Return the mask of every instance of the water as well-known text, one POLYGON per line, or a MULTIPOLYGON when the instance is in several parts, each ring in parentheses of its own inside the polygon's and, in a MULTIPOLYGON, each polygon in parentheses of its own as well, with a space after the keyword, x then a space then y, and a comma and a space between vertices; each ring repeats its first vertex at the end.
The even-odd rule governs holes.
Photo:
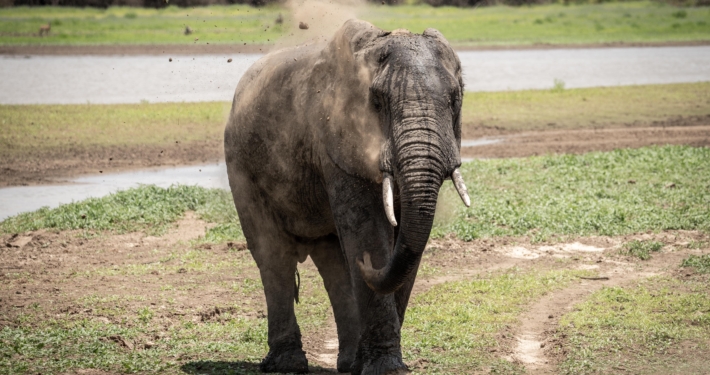
POLYGON ((140 186, 142 184, 153 184, 165 188, 173 184, 196 185, 208 188, 216 188, 229 189, 225 164, 220 163, 206 165, 134 171, 122 173, 92 175, 71 179, 66 183, 58 185, 29 186, 0 188, 0 220, 13 216, 19 213, 33 211, 45 206, 53 208, 65 203, 83 200, 87 198, 104 196, 114 192, 140 186))
MULTIPOLYGON (((137 103, 143 101, 156 102, 231 101, 237 83, 247 68, 262 55, 256 54, 236 54, 232 56, 220 55, 172 56, 173 62, 162 56, 29 56, 0 56, 0 104, 137 103), (234 61, 227 63, 229 57, 234 61)), ((473 51, 459 52, 463 67, 466 89, 470 91, 494 91, 551 88, 556 80, 562 80, 567 88, 602 86, 710 81, 710 46, 687 47, 641 47, 541 50, 473 51)))

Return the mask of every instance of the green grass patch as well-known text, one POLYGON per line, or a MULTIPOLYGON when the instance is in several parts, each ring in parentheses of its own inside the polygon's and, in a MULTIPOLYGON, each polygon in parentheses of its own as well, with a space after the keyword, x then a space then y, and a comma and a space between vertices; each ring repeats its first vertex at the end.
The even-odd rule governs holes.
POLYGON ((518 366, 506 370, 505 365, 491 349, 497 349, 499 345, 495 336, 506 327, 515 323, 524 307, 533 300, 547 293, 563 287, 574 281, 579 276, 588 275, 588 271, 550 271, 543 273, 529 273, 514 268, 501 274, 485 275, 469 280, 442 284, 434 287, 425 293, 414 298, 407 311, 402 333, 404 356, 405 360, 413 360, 419 358, 427 358, 426 373, 467 373, 487 367, 491 367, 505 373, 514 373, 524 371, 518 366))
POLYGON ((560 321, 560 334, 566 341, 567 358, 561 365, 562 372, 568 374, 594 374, 615 373, 622 369, 626 372, 639 373, 701 373, 707 368, 704 357, 710 343, 710 297, 707 293, 707 284, 703 282, 681 281, 670 278, 652 278, 630 288, 605 288, 595 293, 585 302, 577 306, 576 311, 566 315, 560 321))
POLYGON ((654 241, 648 241, 634 240, 625 244, 619 254, 636 257, 642 260, 649 260, 651 257, 651 253, 660 251, 664 245, 662 242, 654 241))
MULTIPOLYGON (((20 214, 0 222, 0 231, 4 233, 17 233, 46 228, 60 230, 81 229, 91 231, 111 230, 120 233, 142 230, 152 234, 162 234, 177 220, 182 217, 185 211, 196 211, 200 217, 209 222, 231 223, 238 226, 238 219, 229 193, 220 189, 207 189, 199 187, 178 185, 167 188, 160 188, 152 185, 148 185, 119 192, 100 198, 91 198, 78 202, 62 205, 53 209, 45 208, 32 212, 20 214)), ((242 239, 240 230, 229 232, 234 236, 229 238, 236 240, 242 239)))
POLYGON ((691 255, 687 258, 681 263, 681 267, 690 267, 694 268, 697 273, 701 273, 705 274, 710 273, 710 254, 703 255, 691 255))
POLYGON ((710 115, 710 82, 686 84, 653 85, 570 89, 563 89, 564 82, 550 82, 551 90, 536 90, 493 92, 467 92, 464 97, 462 112, 463 130, 464 137, 475 135, 474 127, 489 127, 520 131, 526 130, 596 128, 638 124, 648 125, 655 121, 663 121, 671 118, 710 115))
POLYGON ((655 230, 710 230, 710 149, 681 146, 654 147, 636 149, 622 149, 609 152, 596 152, 580 155, 556 155, 516 159, 476 160, 464 164, 461 169, 472 199, 472 206, 467 209, 461 205, 452 185, 448 182, 443 187, 433 235, 437 237, 453 231, 460 239, 469 240, 482 237, 505 236, 531 236, 533 240, 547 240, 556 236, 619 235, 655 230))
POLYGON ((169 147, 177 142, 220 140, 231 104, 226 102, 203 102, 198 103, 113 104, 109 105, 84 104, 78 105, 0 105, 0 156, 36 151, 38 144, 44 149, 55 149, 120 146, 165 145, 169 147))
MULTIPOLYGON (((707 9, 701 7, 680 9, 663 3, 647 1, 568 5, 552 4, 520 7, 498 6, 473 8, 433 7, 426 5, 379 6, 367 5, 354 10, 358 17, 387 30, 403 28, 419 33, 430 27, 438 28, 454 45, 474 46, 489 45, 527 45, 539 43, 560 44, 579 44, 625 42, 631 43, 708 40, 710 30, 707 9)), ((242 5, 189 8, 168 7, 163 9, 112 7, 107 9, 56 7, 13 7, 0 9, 0 45, 81 45, 104 44, 192 44, 199 37, 199 43, 253 44, 270 44, 280 37, 300 31, 294 28, 297 23, 286 8, 274 5, 261 8, 254 8, 242 5), (39 26, 48 22, 53 23, 49 36, 38 37, 39 26), (284 14, 286 21, 282 24, 275 24, 278 14, 284 14), (186 25, 194 31, 191 35, 183 35, 186 25)))

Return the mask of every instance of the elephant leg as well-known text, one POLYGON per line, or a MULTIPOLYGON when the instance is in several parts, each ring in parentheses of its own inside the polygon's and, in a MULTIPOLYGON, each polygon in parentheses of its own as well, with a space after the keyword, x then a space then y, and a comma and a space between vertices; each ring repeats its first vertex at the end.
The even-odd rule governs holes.
POLYGON ((400 324, 394 294, 377 294, 364 282, 357 264, 365 251, 369 253, 375 267, 380 268, 384 266, 394 245, 393 230, 385 215, 379 185, 348 175, 337 169, 331 169, 325 181, 329 181, 328 192, 334 219, 342 248, 351 271, 350 275, 358 310, 360 326, 360 339, 355 361, 351 368, 352 374, 380 375, 406 369, 402 359, 400 340, 400 324))
POLYGON ((268 338, 269 352, 260 365, 261 372, 303 373, 308 372, 308 364, 305 353, 302 349, 301 334, 294 312, 296 257, 284 251, 284 244, 279 244, 269 241, 271 246, 265 247, 258 246, 254 249, 250 249, 259 269, 267 303, 268 325, 268 338))
POLYGON ((339 350, 337 364, 337 370, 342 373, 351 371, 351 366, 354 361, 360 334, 359 319, 355 297, 353 293, 349 268, 337 237, 327 238, 323 244, 316 247, 311 251, 310 255, 324 281, 324 284, 329 296, 336 322, 339 345, 339 350))
POLYGON ((301 335, 294 311, 295 293, 295 275, 298 258, 296 252, 296 245, 289 236, 282 231, 264 214, 267 210, 259 201, 257 194, 249 194, 248 186, 231 187, 249 249, 259 269, 267 304, 268 324, 268 338, 269 352, 260 365, 261 372, 308 373, 308 364, 305 353, 302 349, 301 335))

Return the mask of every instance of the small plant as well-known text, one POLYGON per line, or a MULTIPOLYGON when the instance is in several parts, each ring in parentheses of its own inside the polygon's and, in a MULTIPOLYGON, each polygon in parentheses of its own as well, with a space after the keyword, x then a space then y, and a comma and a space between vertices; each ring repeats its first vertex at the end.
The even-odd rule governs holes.
POLYGON ((697 273, 710 273, 710 254, 700 255, 701 256, 691 255, 682 261, 681 267, 693 267, 697 273))
POLYGON ((672 16, 676 18, 686 18, 687 16, 687 12, 684 10, 679 10, 677 11, 672 13, 672 16))
POLYGON ((146 307, 138 311, 139 320, 143 323, 146 324, 152 320, 154 314, 152 310, 150 308, 146 307))
POLYGON ((565 90, 565 83, 563 80, 555 78, 553 82, 553 86, 551 90, 551 91, 556 92, 561 92, 565 90))
POLYGON ((626 243, 620 253, 624 255, 632 256, 637 257, 642 260, 647 260, 651 258, 651 252, 657 252, 661 250, 664 244, 662 242, 652 241, 647 241, 633 240, 633 241, 626 243))
POLYGON ((129 12, 125 14, 124 17, 128 19, 133 19, 137 18, 137 14, 134 12, 129 12))

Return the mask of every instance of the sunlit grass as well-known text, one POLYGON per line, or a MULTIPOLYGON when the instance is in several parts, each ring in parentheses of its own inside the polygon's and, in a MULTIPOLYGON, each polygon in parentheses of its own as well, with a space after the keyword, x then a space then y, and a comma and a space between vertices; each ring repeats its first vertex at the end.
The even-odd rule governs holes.
MULTIPOLYGON (((710 29, 707 9, 702 7, 684 8, 682 17, 677 8, 661 2, 637 1, 594 4, 565 5, 555 4, 516 7, 500 6, 467 8, 445 7, 436 8, 425 5, 381 6, 373 4, 359 7, 354 12, 357 16, 387 30, 406 28, 418 33, 430 27, 439 29, 454 45, 476 45, 580 44, 622 42, 658 42, 708 40, 710 29)), ((299 31, 294 28, 298 20, 293 20, 287 8, 275 5, 259 8, 241 5, 180 8, 172 6, 163 9, 114 7, 106 9, 57 7, 43 7, 39 8, 15 7, 0 9, 0 44, 9 45, 31 44, 72 45, 113 44, 189 44, 196 43, 268 44, 285 35, 299 31), (52 29, 48 37, 38 37, 39 26, 52 21, 52 29), (283 24, 276 24, 275 20, 280 13, 287 19, 283 24), (184 36, 185 26, 189 26, 195 32, 184 36)))
MULTIPOLYGON (((557 236, 617 235, 642 232, 650 230, 693 230, 710 231, 710 149, 684 146, 653 147, 635 149, 621 149, 609 152, 593 152, 581 155, 557 155, 510 159, 476 160, 464 164, 462 168, 473 204, 467 209, 460 204, 441 204, 434 236, 454 232, 460 239, 469 240, 482 237, 507 236, 530 236, 535 240, 552 239, 557 236)), ((453 202, 459 199, 448 182, 443 190, 443 199, 453 202)))
POLYGON ((561 335, 565 338, 566 359, 561 366, 562 372, 568 374, 599 374, 616 372, 619 368, 636 373, 700 373, 707 369, 704 357, 710 343, 710 297, 707 293, 707 283, 700 281, 681 281, 671 278, 650 278, 631 288, 605 288, 595 293, 586 301, 577 306, 576 311, 565 315, 560 322, 561 335), (678 348, 682 343, 685 348, 678 348))

